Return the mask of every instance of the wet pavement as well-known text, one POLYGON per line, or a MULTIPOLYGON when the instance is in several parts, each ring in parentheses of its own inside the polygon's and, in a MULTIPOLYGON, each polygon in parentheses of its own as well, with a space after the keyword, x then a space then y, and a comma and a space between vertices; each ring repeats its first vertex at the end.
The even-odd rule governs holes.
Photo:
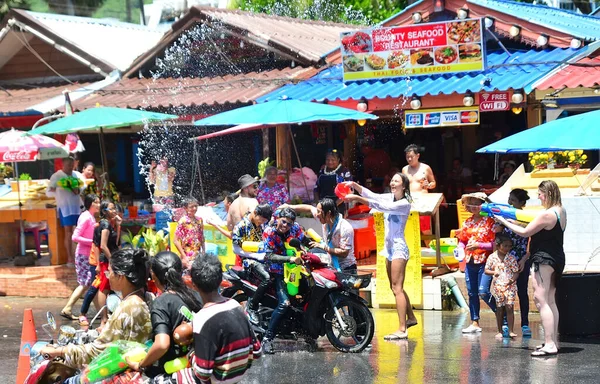
MULTIPOLYGON (((561 343, 561 352, 557 357, 543 358, 531 358, 530 353, 536 344, 540 344, 541 334, 539 316, 531 315, 532 338, 517 337, 513 340, 495 340, 495 318, 491 312, 483 312, 483 333, 478 335, 462 335, 461 329, 469 324, 469 313, 430 311, 415 311, 420 324, 410 329, 408 340, 395 342, 383 342, 383 336, 394 331, 397 322, 395 310, 375 309, 376 333, 371 347, 360 354, 344 354, 336 351, 325 338, 319 340, 319 352, 309 353, 304 342, 285 341, 276 343, 277 354, 271 356, 267 355, 255 363, 242 383, 267 383, 280 384, 316 381, 320 383, 539 383, 547 384, 564 383, 600 383, 600 338, 566 340, 561 343)), ((46 337, 41 329, 47 309, 58 315, 64 299, 41 299, 0 297, 0 338, 0 383, 15 383, 23 309, 29 307, 33 308, 39 339, 46 337)), ((518 335, 521 329, 516 327, 518 335)))

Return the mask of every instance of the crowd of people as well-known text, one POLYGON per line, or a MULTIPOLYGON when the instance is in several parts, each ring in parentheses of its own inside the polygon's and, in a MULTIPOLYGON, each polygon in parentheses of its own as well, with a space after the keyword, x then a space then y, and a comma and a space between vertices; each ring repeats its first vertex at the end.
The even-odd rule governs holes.
MULTIPOLYGON (((247 173, 238 179, 239 192, 225 197, 226 227, 215 227, 232 241, 235 253, 246 261, 245 265, 259 280, 259 286, 244 312, 237 302, 219 296, 222 265, 217 258, 206 255, 203 220, 197 216, 198 202, 192 198, 185 199, 183 206, 185 213, 178 222, 174 235, 175 250, 158 253, 151 261, 144 250, 121 247, 121 219, 116 189, 103 176, 103 170, 85 163, 83 175, 74 170, 73 158, 64 159, 62 169, 51 178, 48 193, 56 196, 59 219, 70 235, 65 242, 70 262, 75 265, 78 284, 60 315, 88 326, 87 314, 93 301, 98 310, 105 305, 110 291, 119 293, 122 302, 109 319, 105 310, 101 323, 99 339, 86 346, 46 347, 44 353, 65 358, 67 365, 77 368, 87 364, 115 340, 154 341, 146 357, 140 362, 128 362, 133 371, 142 370, 164 383, 191 383, 198 379, 207 381, 218 371, 220 380, 237 381, 261 352, 274 353, 273 343, 278 325, 288 309, 290 302, 283 277, 284 263, 302 263, 301 257, 287 255, 285 245, 293 238, 310 248, 319 248, 330 255, 333 268, 356 275, 357 266, 354 250, 354 230, 345 217, 349 204, 363 204, 384 214, 384 248, 381 254, 385 259, 388 282, 395 298, 398 321, 397 331, 385 336, 385 340, 408 339, 408 330, 418 323, 404 286, 406 268, 410 255, 404 233, 411 208, 413 194, 434 190, 437 185, 431 167, 419 161, 420 147, 411 144, 405 151, 407 166, 390 176, 389 185, 380 185, 380 194, 354 181, 337 150, 329 151, 315 186, 316 205, 290 204, 290 196, 284 185, 277 182, 277 168, 268 167, 262 183, 247 173), (171 376, 164 373, 164 363, 187 353, 191 347, 174 341, 173 332, 186 320, 181 310, 184 306, 195 313, 193 324, 195 354, 191 367, 171 376), (261 346, 252 332, 262 298, 271 284, 274 288, 278 304, 273 312, 261 346), (300 213, 310 214, 322 224, 323 241, 315 242, 295 220, 300 213), (162 294, 152 302, 146 293, 149 276, 162 294), (263 242, 261 255, 243 250, 243 242, 263 242), (229 359, 234 348, 244 353, 235 363, 243 369, 232 369, 229 359), (340 182, 351 188, 351 194, 336 196, 335 189, 340 182), (81 180, 68 190, 60 186, 64 178, 81 180), (73 307, 80 297, 84 298, 79 316, 73 314, 73 307), (185 285, 184 276, 189 276, 195 289, 185 285)), ((461 201, 471 215, 457 232, 459 247, 464 251, 471 323, 462 333, 480 333, 480 298, 496 313, 499 337, 514 338, 514 304, 519 297, 522 335, 530 336, 527 286, 531 269, 533 273, 534 298, 541 315, 546 340, 531 355, 546 356, 558 353, 557 329, 558 311, 554 298, 556 283, 564 268, 563 233, 566 226, 566 215, 556 183, 544 180, 539 186, 538 197, 546 210, 526 226, 501 218, 480 215, 481 205, 489 200, 482 191, 463 195, 461 201)), ((529 198, 525 190, 511 190, 508 203, 520 210, 529 198)), ((168 182, 174 174, 164 163, 154 168, 164 173, 162 177, 168 182)), ((455 169, 457 178, 465 179, 471 176, 457 163, 455 169)), ((428 220, 421 220, 421 229, 425 234, 432 228, 428 220)), ((79 382, 76 377, 67 382, 79 382)))

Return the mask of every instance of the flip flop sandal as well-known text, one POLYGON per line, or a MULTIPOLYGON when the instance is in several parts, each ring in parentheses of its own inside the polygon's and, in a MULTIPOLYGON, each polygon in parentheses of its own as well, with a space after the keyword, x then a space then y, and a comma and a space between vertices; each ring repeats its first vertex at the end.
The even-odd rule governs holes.
POLYGON ((418 322, 416 321, 414 322, 407 322, 406 325, 407 329, 414 326, 418 325, 418 322))
POLYGON ((405 333, 394 333, 384 336, 384 340, 390 341, 403 340, 408 338, 408 333, 404 332, 405 333))
MULTIPOLYGON (((535 347, 535 349, 536 351, 541 349, 545 347, 545 343, 542 344, 535 347)), ((557 348, 558 351, 561 349, 557 348)))
POLYGON ((558 354, 558 350, 554 352, 551 352, 541 349, 533 352, 531 354, 532 357, 546 357, 555 356, 558 354))
POLYGON ((66 319, 71 321, 78 320, 78 317, 74 315, 71 313, 67 313, 63 311, 61 311, 60 314, 60 316, 66 319))

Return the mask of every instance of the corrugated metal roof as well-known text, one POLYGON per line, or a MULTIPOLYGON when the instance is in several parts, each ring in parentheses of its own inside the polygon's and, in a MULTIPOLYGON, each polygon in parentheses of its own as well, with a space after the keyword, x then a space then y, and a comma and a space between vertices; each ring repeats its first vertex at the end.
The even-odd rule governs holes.
POLYGON ((212 8, 199 8, 202 12, 224 23, 246 31, 250 34, 268 41, 276 46, 286 46, 292 51, 315 62, 317 62, 332 50, 340 45, 339 37, 341 32, 360 28, 359 26, 353 25, 306 20, 262 14, 212 8))
POLYGON ((62 96, 62 92, 68 88, 71 90, 71 95, 77 96, 75 88, 84 88, 95 83, 87 82, 89 83, 67 84, 39 87, 9 87, 4 89, 0 89, 0 113, 22 112, 35 105, 41 103, 58 96, 62 96))
POLYGON ((559 89, 565 87, 569 88, 586 87, 592 87, 600 85, 600 57, 596 57, 594 58, 585 58, 580 60, 575 64, 570 64, 559 70, 534 87, 537 89, 544 90, 551 88, 554 89, 559 89))
POLYGON ((295 67, 286 69, 211 78, 162 78, 158 79, 136 78, 124 79, 73 103, 74 108, 80 110, 86 109, 94 106, 98 103, 103 106, 137 108, 183 107, 235 103, 250 103, 266 93, 292 81, 307 78, 315 74, 316 70, 312 68, 295 67))
POLYGON ((140 25, 105 19, 99 19, 26 11, 20 11, 34 19, 45 28, 75 45, 87 53, 104 61, 112 64, 121 71, 127 69, 136 58, 150 49, 160 40, 165 32, 153 29, 140 25))
POLYGON ((502 0, 467 0, 467 3, 476 5, 507 14, 513 17, 527 21, 589 41, 600 40, 600 19, 594 16, 584 15, 563 9, 553 8, 544 5, 502 0))
POLYGON ((368 99, 377 98, 390 98, 407 97, 416 94, 420 96, 459 93, 464 93, 468 90, 473 92, 516 89, 524 88, 535 81, 578 52, 577 49, 558 49, 538 51, 533 50, 512 52, 510 57, 505 51, 488 52, 487 57, 488 69, 481 72, 424 76, 420 77, 391 79, 375 81, 353 82, 344 84, 342 80, 342 66, 338 65, 322 71, 316 76, 299 84, 287 85, 258 99, 261 102, 284 95, 295 99, 311 101, 360 99, 362 96, 368 99))

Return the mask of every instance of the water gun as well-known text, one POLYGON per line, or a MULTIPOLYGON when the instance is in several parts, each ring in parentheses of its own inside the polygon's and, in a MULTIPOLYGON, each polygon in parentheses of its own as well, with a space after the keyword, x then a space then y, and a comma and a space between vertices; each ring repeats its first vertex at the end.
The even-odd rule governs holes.
POLYGON ((185 356, 183 356, 167 362, 165 362, 164 366, 165 372, 169 375, 188 367, 189 365, 189 359, 185 356))
MULTIPOLYGON (((286 284, 287 291, 290 296, 295 296, 298 294, 299 290, 300 281, 302 274, 309 275, 302 265, 298 265, 293 263, 284 263, 284 281, 286 284)), ((293 247, 288 243, 285 243, 286 255, 293 257, 297 256, 297 249, 293 247)))
POLYGON ((263 242, 249 241, 244 241, 241 247, 243 251, 250 253, 264 253, 265 251, 263 242))
POLYGON ((98 382, 125 371, 129 367, 125 359, 128 358, 134 362, 141 362, 147 353, 147 347, 142 344, 134 342, 120 340, 109 345, 102 353, 92 360, 83 373, 83 383, 94 383, 98 382))
POLYGON ((535 211, 530 211, 520 210, 506 204, 485 203, 481 205, 480 215, 488 217, 498 216, 507 219, 515 220, 526 223, 533 221, 537 214, 535 211))

